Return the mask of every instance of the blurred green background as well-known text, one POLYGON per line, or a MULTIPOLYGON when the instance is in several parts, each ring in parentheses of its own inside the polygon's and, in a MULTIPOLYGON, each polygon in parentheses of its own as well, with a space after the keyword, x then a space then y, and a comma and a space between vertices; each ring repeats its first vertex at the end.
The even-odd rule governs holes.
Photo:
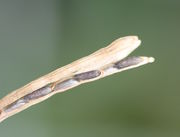
POLYGON ((0 95, 1 98, 10 92, 41 76, 73 61, 89 54, 107 45, 117 38, 129 35, 138 35, 142 42, 142 46, 133 53, 133 55, 141 55, 152 56, 156 58, 155 63, 114 75, 89 84, 85 84, 60 94, 58 94, 45 101, 30 108, 6 120, 0 124, 0 136, 5 137, 30 137, 34 136, 41 137, 90 137, 94 136, 103 137, 114 137, 118 136, 129 137, 139 136, 153 137, 157 136, 170 137, 180 136, 180 111, 179 72, 180 68, 179 55, 180 47, 179 43, 180 35, 180 0, 92 0, 0 0, 0 88, 1 86, 0 95))

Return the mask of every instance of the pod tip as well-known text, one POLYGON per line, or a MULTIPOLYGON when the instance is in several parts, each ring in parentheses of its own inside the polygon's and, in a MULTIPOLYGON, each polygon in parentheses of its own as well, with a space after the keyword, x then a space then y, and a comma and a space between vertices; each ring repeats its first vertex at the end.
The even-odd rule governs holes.
POLYGON ((155 61, 155 58, 151 57, 149 57, 149 63, 151 63, 155 61))

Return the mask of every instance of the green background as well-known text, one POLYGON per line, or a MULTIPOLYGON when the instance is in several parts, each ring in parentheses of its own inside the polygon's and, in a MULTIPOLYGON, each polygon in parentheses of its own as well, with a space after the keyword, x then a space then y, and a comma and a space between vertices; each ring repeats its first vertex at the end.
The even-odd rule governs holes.
POLYGON ((0 0, 0 65, 0 96, 1 98, 10 92, 39 77, 84 56, 85 56, 107 45, 117 38, 129 35, 138 35, 142 41, 142 45, 132 55, 143 55, 156 57, 156 61, 152 64, 148 65, 111 76, 91 83, 85 84, 60 94, 54 96, 45 101, 9 118, 0 124, 0 136, 5 137, 30 137, 34 136, 41 137, 100 137, 114 137, 118 136, 127 137, 146 137, 157 137, 155 136, 171 137, 180 136, 180 80, 179 76, 180 64, 179 60, 180 42, 180 0, 59 0, 0 0))

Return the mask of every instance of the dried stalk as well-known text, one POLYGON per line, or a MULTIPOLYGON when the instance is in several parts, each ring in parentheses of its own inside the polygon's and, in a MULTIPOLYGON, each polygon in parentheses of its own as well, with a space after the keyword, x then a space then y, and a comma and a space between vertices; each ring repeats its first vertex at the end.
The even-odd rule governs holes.
POLYGON ((129 69, 137 67, 154 61, 154 58, 150 57, 144 57, 140 56, 136 57, 130 57, 126 58, 129 54, 139 46, 141 42, 137 36, 129 36, 121 38, 116 40, 108 46, 99 50, 94 53, 90 55, 80 59, 70 64, 60 68, 46 75, 41 77, 18 89, 9 94, 0 100, 0 122, 9 117, 27 108, 44 100, 57 93, 62 92, 77 86, 83 83, 85 83, 99 79, 109 75, 129 69))

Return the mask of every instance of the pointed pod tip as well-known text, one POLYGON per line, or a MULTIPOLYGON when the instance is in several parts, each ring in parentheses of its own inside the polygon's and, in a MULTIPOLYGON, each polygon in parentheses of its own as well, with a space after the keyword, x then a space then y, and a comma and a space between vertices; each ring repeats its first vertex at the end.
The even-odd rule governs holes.
POLYGON ((142 56, 140 57, 144 60, 142 61, 147 63, 144 64, 148 63, 152 63, 156 60, 155 59, 154 57, 148 57, 142 56))
POLYGON ((151 57, 148 58, 149 62, 149 63, 153 63, 155 60, 155 58, 151 57))

